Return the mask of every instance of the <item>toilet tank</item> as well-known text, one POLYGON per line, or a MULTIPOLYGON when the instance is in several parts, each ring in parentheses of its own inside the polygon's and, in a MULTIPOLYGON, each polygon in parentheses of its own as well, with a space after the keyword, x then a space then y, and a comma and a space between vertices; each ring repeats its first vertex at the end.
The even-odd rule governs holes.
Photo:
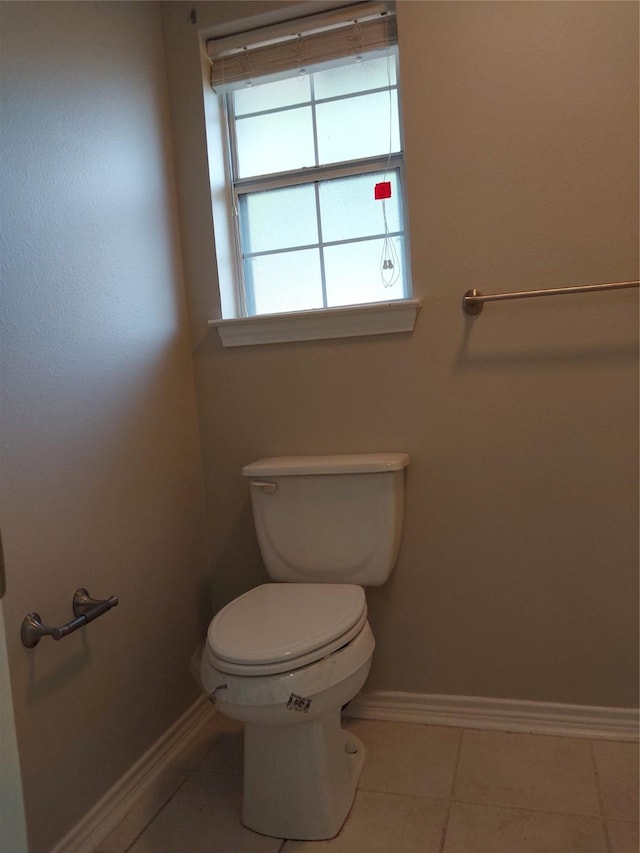
POLYGON ((241 473, 249 479, 255 527, 266 568, 272 580, 292 582, 345 583, 372 586, 384 584, 395 564, 400 544, 404 509, 404 470, 409 463, 409 455, 398 452, 321 456, 272 457, 247 465, 241 473))

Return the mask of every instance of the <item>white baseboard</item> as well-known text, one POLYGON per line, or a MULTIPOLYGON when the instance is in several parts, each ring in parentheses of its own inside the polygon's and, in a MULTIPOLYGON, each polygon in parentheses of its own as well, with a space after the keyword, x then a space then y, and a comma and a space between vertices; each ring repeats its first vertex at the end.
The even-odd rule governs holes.
POLYGON ((200 731, 210 720, 216 709, 202 696, 192 705, 98 802, 72 830, 52 849, 51 853, 91 853, 121 821, 131 809, 132 801, 140 796, 171 763, 177 755, 200 731))
POLYGON ((639 709, 573 705, 517 700, 379 691, 369 691, 358 694, 344 711, 346 716, 365 719, 407 722, 478 729, 618 740, 639 740, 639 709))

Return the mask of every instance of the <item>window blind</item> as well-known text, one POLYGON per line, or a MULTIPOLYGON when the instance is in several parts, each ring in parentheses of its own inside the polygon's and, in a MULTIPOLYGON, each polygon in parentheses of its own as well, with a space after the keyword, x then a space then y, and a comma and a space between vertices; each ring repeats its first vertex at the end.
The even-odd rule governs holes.
POLYGON ((287 72, 309 70, 321 64, 375 50, 382 50, 397 42, 394 8, 392 3, 365 2, 271 26, 235 35, 207 41, 207 52, 212 64, 211 83, 214 89, 231 88, 250 82, 253 78, 276 77, 287 72))

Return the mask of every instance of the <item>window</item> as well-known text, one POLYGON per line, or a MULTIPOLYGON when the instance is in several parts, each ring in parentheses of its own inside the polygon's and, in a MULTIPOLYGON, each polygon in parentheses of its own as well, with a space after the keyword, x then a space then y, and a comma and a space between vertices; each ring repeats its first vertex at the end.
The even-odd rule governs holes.
MULTIPOLYGON (((234 297, 231 318, 274 318, 281 326, 282 316, 303 311, 302 319, 317 325, 317 313, 327 315, 334 331, 346 314, 335 309, 365 306, 380 318, 378 308, 411 299, 406 253, 402 135, 399 113, 397 53, 392 18, 387 7, 367 3, 348 9, 208 44, 213 61, 212 83, 219 93, 227 132, 227 215, 235 251, 228 254, 233 258, 234 297)), ((359 333, 363 312, 352 311, 359 333)), ((392 331, 400 318, 396 309, 392 331)))

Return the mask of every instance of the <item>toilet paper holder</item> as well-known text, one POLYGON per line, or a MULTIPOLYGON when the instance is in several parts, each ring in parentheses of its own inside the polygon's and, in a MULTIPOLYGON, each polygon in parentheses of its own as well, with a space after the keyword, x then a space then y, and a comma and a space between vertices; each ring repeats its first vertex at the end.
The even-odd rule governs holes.
POLYGON ((23 645, 29 648, 35 647, 44 636, 50 636, 55 640, 59 640, 89 623, 112 608, 118 605, 118 597, 114 595, 104 600, 92 598, 85 588, 80 588, 74 593, 73 604, 74 619, 62 626, 54 628, 44 625, 39 614, 35 612, 28 613, 24 618, 21 628, 21 638, 23 645))

